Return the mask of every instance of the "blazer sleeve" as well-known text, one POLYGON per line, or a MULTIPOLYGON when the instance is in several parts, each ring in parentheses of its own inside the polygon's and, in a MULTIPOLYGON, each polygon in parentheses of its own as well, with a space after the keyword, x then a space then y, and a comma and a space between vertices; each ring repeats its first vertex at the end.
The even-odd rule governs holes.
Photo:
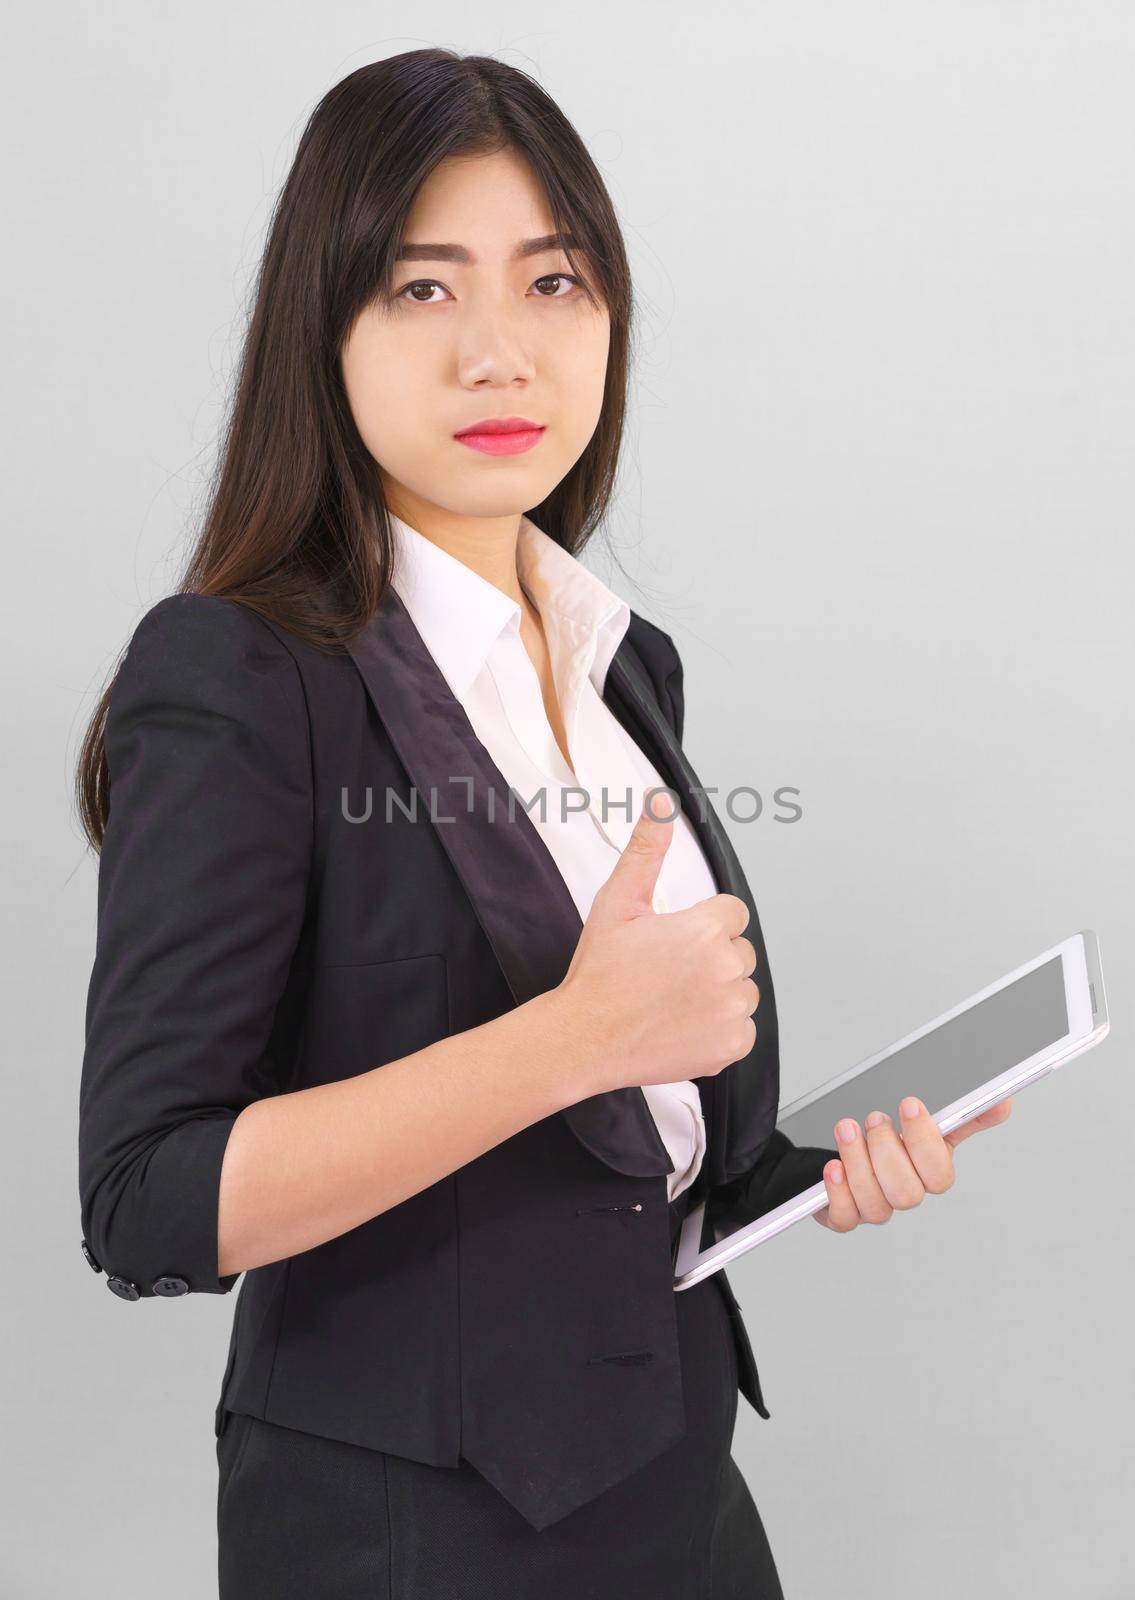
POLYGON ((716 1185, 708 1192, 707 1209, 714 1238, 720 1239, 762 1216, 822 1180, 824 1164, 840 1154, 837 1148, 796 1146, 781 1130, 775 1128, 756 1164, 746 1173, 728 1183, 716 1185))
POLYGON ((218 1183, 229 1133, 243 1107, 279 1089, 268 1050, 274 1019, 303 923, 312 856, 313 796, 306 705, 296 661, 267 624, 233 600, 181 593, 158 602, 139 622, 111 690, 104 733, 111 791, 98 877, 96 949, 87 998, 79 1119, 79 1184, 84 1254, 110 1276, 110 1286, 124 1299, 192 1292, 228 1293, 239 1275, 218 1276, 218 1183))

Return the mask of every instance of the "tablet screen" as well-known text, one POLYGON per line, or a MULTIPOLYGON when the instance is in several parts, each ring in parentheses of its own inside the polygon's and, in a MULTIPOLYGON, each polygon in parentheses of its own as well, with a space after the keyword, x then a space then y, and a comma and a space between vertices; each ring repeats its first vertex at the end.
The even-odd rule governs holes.
POLYGON ((920 1099, 932 1115, 1069 1034, 1063 961, 1058 955, 841 1084, 786 1117, 776 1125, 796 1144, 818 1145, 834 1144, 834 1125, 841 1117, 850 1116, 861 1122, 873 1108, 887 1112, 897 1123, 899 1100, 910 1094, 920 1099))

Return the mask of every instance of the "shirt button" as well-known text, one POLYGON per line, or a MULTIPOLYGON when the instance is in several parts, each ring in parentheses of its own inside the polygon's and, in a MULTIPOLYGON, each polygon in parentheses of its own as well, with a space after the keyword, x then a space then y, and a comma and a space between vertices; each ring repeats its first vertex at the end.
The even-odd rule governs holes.
POLYGON ((166 1296, 180 1296, 190 1291, 186 1279, 176 1276, 166 1275, 155 1279, 150 1287, 155 1295, 166 1296))
POLYGON ((89 1265, 94 1271, 101 1273, 103 1269, 91 1250, 89 1245, 85 1238, 81 1240, 81 1246, 83 1254, 89 1265))
POLYGON ((117 1275, 108 1276, 108 1288, 122 1299, 129 1301, 135 1301, 140 1298, 141 1292, 138 1286, 131 1281, 117 1275))

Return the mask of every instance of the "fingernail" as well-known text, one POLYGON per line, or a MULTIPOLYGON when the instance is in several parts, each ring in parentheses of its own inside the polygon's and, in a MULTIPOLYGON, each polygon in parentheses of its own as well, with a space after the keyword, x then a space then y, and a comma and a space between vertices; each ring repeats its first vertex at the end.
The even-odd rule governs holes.
POLYGON ((858 1131, 858 1124, 853 1119, 842 1119, 836 1126, 837 1139, 842 1142, 852 1142, 856 1139, 858 1131))
POLYGON ((844 1179, 842 1164, 836 1163, 829 1170, 829 1176, 833 1184, 839 1185, 843 1183, 844 1179))
POLYGON ((910 1118, 916 1117, 920 1112, 920 1104, 916 1099, 906 1098, 900 1103, 900 1110, 903 1116, 910 1118))
POLYGON ((888 1120, 882 1112, 878 1111, 874 1111, 866 1117, 866 1128, 873 1129, 888 1120))

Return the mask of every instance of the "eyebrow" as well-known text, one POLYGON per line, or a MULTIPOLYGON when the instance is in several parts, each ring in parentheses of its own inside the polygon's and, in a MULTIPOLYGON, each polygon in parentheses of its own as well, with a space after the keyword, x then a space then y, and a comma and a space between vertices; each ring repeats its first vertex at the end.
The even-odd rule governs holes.
MULTIPOLYGON (((403 244, 396 253, 395 260, 420 261, 444 260, 465 264, 475 264, 475 258, 467 248, 459 244, 447 243, 403 244)), ((519 260, 561 248, 580 249, 578 240, 570 234, 560 232, 521 241, 514 249, 510 259, 519 260)))

